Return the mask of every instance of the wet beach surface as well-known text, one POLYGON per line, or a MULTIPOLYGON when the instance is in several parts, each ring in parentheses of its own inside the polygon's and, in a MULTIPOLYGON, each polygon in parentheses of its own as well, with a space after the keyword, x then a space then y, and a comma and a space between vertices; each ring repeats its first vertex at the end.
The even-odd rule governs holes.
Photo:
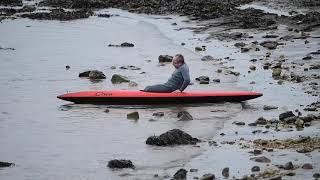
MULTIPOLYGON (((221 31, 226 27, 201 28, 206 24, 213 23, 217 20, 197 21, 184 16, 136 14, 117 9, 102 9, 93 13, 116 15, 109 18, 104 18, 93 15, 88 18, 69 21, 30 20, 26 18, 4 19, 0 25, 0 58, 1 62, 0 81, 1 86, 0 111, 0 161, 13 162, 16 166, 9 168, 0 168, 0 177, 4 179, 169 179, 181 168, 198 170, 187 173, 188 180, 211 172, 219 179, 223 178, 221 172, 224 167, 230 167, 230 178, 251 174, 251 168, 256 165, 260 167, 262 172, 268 169, 276 170, 269 177, 279 176, 282 172, 283 179, 310 179, 320 168, 319 146, 309 153, 299 153, 292 149, 274 148, 273 152, 263 151, 262 155, 271 159, 271 163, 260 163, 249 159, 255 156, 247 152, 262 147, 255 147, 252 141, 258 139, 280 139, 297 138, 301 135, 319 138, 319 119, 311 122, 311 126, 297 130, 294 125, 279 127, 280 131, 262 126, 251 127, 247 125, 256 121, 260 116, 269 120, 278 119, 280 114, 286 111, 301 112, 301 116, 312 114, 319 115, 319 106, 313 111, 305 111, 306 106, 319 100, 319 79, 313 78, 314 73, 319 76, 319 69, 303 70, 319 63, 319 55, 312 55, 312 60, 302 60, 308 53, 319 51, 319 40, 320 32, 316 29, 310 33, 310 38, 291 41, 287 41, 274 50, 269 50, 258 45, 259 51, 255 51, 256 46, 250 44, 254 41, 264 41, 263 35, 276 33, 280 37, 288 34, 287 25, 279 25, 277 29, 268 30, 250 29, 241 30, 233 29, 221 31), (242 103, 227 103, 192 105, 148 106, 129 106, 85 105, 71 104, 60 100, 55 97, 64 93, 85 90, 124 89, 142 89, 147 85, 161 83, 167 80, 173 70, 172 64, 168 63, 162 65, 158 63, 158 55, 173 55, 177 53, 183 54, 190 68, 193 85, 189 86, 187 90, 247 90, 262 92, 265 96, 242 103), (203 141, 194 145, 186 145, 167 147, 155 147, 144 144, 148 136, 159 135, 171 129, 180 129, 203 141), (283 66, 298 66, 293 71, 297 74, 309 77, 304 82, 298 82, 273 78, 271 69, 264 69, 265 62, 271 61, 285 59, 283 66), (130 159, 135 165, 135 169, 112 170, 106 166, 111 159, 130 159), (80 72, 94 69, 101 70, 107 78, 99 82, 77 77, 80 72), (282 165, 290 161, 300 167, 307 162, 313 165, 312 170, 294 169, 295 176, 286 176, 287 171, 275 166, 282 165), (225 39, 213 38, 220 32, 239 32, 251 34, 254 38, 225 39), (126 83, 113 85, 110 80, 113 74, 122 74, 139 85, 131 87, 126 83), (194 120, 180 122, 176 115, 181 111, 188 111, 194 120), (249 52, 243 52, 233 45, 238 42, 245 42, 249 47, 249 52), (120 44, 124 42, 134 43, 133 48, 109 47, 108 44, 120 44), (202 75, 210 77, 210 84, 200 84, 194 79, 202 75), (127 119, 127 114, 135 111, 139 112, 140 117, 137 121, 127 119), (141 70, 128 70, 119 68, 128 65, 138 66, 141 70), (202 56, 212 55, 215 60, 201 61, 202 56), (278 107, 277 109, 263 110, 265 105, 278 107), (195 51, 195 47, 206 46, 205 51, 195 51), (163 118, 152 115, 157 112, 164 112, 163 118), (234 122, 245 122, 244 126, 239 126, 234 122), (237 77, 229 71, 241 73, 237 77), (220 83, 213 82, 212 79, 220 79, 220 83), (256 66, 255 70, 249 69, 252 65, 256 66), (66 69, 67 64, 71 69, 66 69)), ((267 9, 271 7, 259 4, 267 9)))

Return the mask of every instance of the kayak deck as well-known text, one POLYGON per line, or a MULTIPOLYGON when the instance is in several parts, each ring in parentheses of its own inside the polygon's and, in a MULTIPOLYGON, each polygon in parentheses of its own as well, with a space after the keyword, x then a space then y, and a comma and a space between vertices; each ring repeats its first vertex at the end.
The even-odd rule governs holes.
POLYGON ((205 103, 228 102, 239 102, 248 100, 256 98, 261 96, 264 94, 254 92, 246 91, 191 91, 180 93, 181 92, 165 93, 156 93, 133 90, 113 90, 111 91, 86 91, 70 93, 65 94, 57 96, 57 98, 68 101, 76 103, 85 104, 98 104, 121 105, 132 105, 155 104, 184 104, 205 103))

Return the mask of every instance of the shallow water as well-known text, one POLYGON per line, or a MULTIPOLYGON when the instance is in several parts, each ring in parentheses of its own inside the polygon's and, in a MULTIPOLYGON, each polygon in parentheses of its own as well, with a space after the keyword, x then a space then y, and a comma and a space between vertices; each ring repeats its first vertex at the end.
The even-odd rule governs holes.
MULTIPOLYGON (((0 169, 0 177, 7 179, 115 179, 123 178, 134 179, 150 179, 155 173, 161 176, 171 175, 172 168, 181 166, 195 157, 200 157, 207 148, 190 146, 168 147, 152 147, 145 144, 147 137, 163 133, 170 129, 179 128, 194 136, 205 140, 214 137, 223 126, 224 122, 233 118, 251 118, 257 116, 258 109, 267 102, 289 108, 294 107, 304 99, 300 94, 293 92, 291 104, 287 104, 289 98, 283 95, 288 92, 287 87, 261 84, 248 85, 251 80, 266 82, 270 80, 265 71, 257 70, 260 76, 249 74, 247 80, 221 75, 215 72, 220 65, 199 61, 203 55, 209 54, 219 57, 229 56, 237 59, 235 63, 241 73, 246 73, 248 65, 248 56, 234 53, 235 49, 227 46, 231 44, 205 40, 206 34, 193 34, 190 30, 175 31, 176 28, 195 25, 181 22, 187 18, 171 16, 175 19, 160 19, 156 16, 137 15, 115 9, 101 11, 121 15, 108 18, 91 17, 86 19, 67 22, 49 21, 38 21, 25 19, 7 20, 0 24, 0 46, 11 47, 17 50, 0 50, 0 82, 1 86, 0 107, 0 160, 17 163, 15 168, 0 169), (241 103, 206 104, 194 106, 186 105, 151 107, 77 105, 58 100, 55 96, 72 91, 108 89, 140 89, 147 85, 165 82, 173 70, 172 65, 158 66, 157 58, 161 54, 176 54, 183 53, 190 68, 192 78, 203 75, 222 79, 222 84, 200 85, 196 82, 187 89, 198 89, 215 90, 220 89, 254 90, 264 92, 265 96, 249 102, 249 108, 244 110, 241 103), (136 170, 113 171, 105 167, 110 159, 131 159, 136 166, 136 170), (89 69, 97 69, 106 73, 107 79, 97 83, 84 79, 78 78, 78 73, 89 69), (138 87, 130 88, 127 84, 113 85, 110 80, 113 73, 119 73, 138 83, 138 87), (177 113, 182 110, 186 110, 194 117, 193 121, 178 121, 177 113), (132 48, 120 48, 108 47, 108 44, 119 44, 123 42, 132 42, 136 46, 132 48), (140 118, 137 122, 126 119, 126 114, 138 110, 140 118), (124 65, 136 65, 142 69, 135 71, 118 69, 124 65), (193 51, 194 46, 206 45, 208 51, 197 53, 193 51), (157 118, 151 115, 160 111, 165 113, 165 117, 157 118), (276 98, 268 86, 280 95, 276 98), (172 22, 177 22, 178 26, 171 26, 172 22), (247 112, 244 117, 240 115, 243 111, 247 112), (185 42, 187 46, 181 46, 180 42, 185 42), (65 65, 70 65, 70 69, 66 70, 65 65), (108 108, 110 113, 103 112, 108 108), (114 65, 117 69, 110 69, 114 65)), ((305 99, 302 103, 309 103, 305 99)))

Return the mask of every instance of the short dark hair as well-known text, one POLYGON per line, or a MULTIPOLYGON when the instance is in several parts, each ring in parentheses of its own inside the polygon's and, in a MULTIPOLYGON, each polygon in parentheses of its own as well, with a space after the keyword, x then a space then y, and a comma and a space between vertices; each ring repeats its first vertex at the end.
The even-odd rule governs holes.
POLYGON ((184 63, 184 56, 181 54, 176 54, 175 57, 177 57, 179 62, 184 63))

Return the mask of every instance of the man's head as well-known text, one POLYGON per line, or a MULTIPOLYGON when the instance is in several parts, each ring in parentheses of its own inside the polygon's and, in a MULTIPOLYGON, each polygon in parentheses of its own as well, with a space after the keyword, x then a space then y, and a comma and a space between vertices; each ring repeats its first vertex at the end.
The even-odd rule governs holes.
POLYGON ((183 55, 179 54, 176 54, 173 58, 172 62, 173 66, 177 69, 183 65, 184 63, 184 59, 183 55))

